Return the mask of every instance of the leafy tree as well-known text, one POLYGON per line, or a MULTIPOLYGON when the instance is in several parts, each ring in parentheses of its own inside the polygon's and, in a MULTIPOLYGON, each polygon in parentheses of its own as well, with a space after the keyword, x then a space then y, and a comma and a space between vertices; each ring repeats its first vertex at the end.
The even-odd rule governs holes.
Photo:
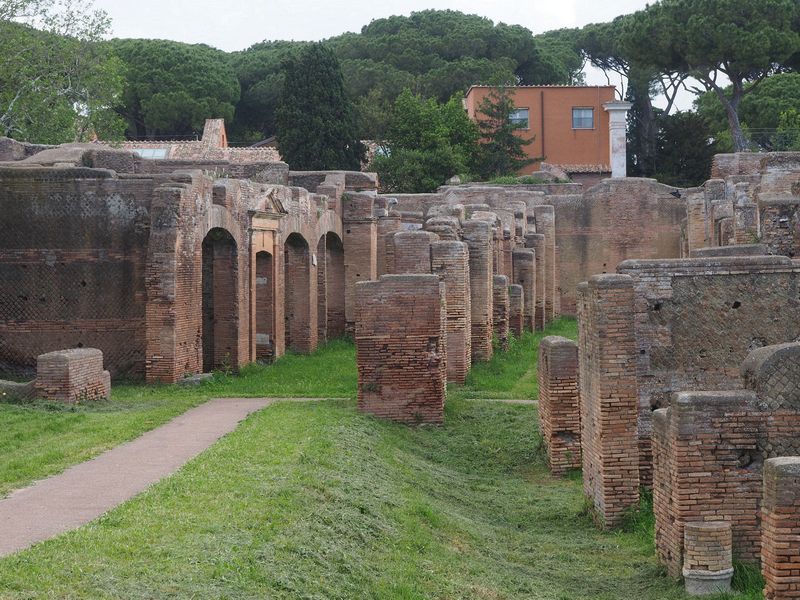
POLYGON ((579 44, 580 30, 576 29, 561 29, 547 32, 535 37, 542 57, 542 72, 548 74, 543 76, 543 83, 556 82, 574 85, 581 85, 585 83, 585 75, 584 71, 585 61, 579 44))
POLYGON ((741 127, 739 109, 743 98, 754 90, 764 79, 778 70, 781 64, 800 49, 800 33, 792 27, 800 10, 796 0, 663 0, 634 15, 626 29, 623 44, 643 62, 659 69, 696 78, 708 92, 712 90, 724 107, 735 151, 747 150, 747 143, 741 127), (722 81, 724 76, 732 84, 727 92, 722 81))
POLYGON ((690 187, 699 185, 708 179, 714 154, 718 151, 707 124, 699 114, 688 112, 678 112, 672 115, 662 115, 659 120, 658 147, 658 157, 656 177, 659 181, 678 187, 690 187))
MULTIPOLYGON (((775 134, 782 114, 790 110, 800 110, 800 73, 782 73, 767 78, 751 92, 744 96, 739 107, 740 124, 746 130, 751 142, 759 149, 770 150, 778 150, 781 142, 776 142, 775 134)), ((708 92, 699 96, 695 102, 696 109, 708 123, 714 135, 721 140, 730 140, 726 112, 713 92, 708 92)), ((731 151, 732 147, 722 143, 720 151, 731 151)), ((730 88, 726 88, 725 94, 731 93, 730 88)))
POLYGON ((111 106, 116 100, 121 84, 119 63, 95 43, 109 31, 110 22, 105 12, 93 10, 91 2, 80 4, 67 0, 0 0, 0 134, 23 140, 51 143, 88 139, 94 131, 108 139, 118 139, 122 134, 121 123, 114 116, 111 106))
POLYGON ((478 128, 468 117, 461 106, 461 95, 454 95, 446 104, 440 104, 434 99, 425 99, 405 89, 393 104, 386 140, 370 164, 370 168, 378 173, 382 189, 386 192, 409 193, 432 192, 454 175, 467 173, 477 148, 478 128))
POLYGON ((521 126, 512 122, 510 118, 515 108, 511 92, 506 85, 492 86, 487 95, 478 106, 478 127, 482 138, 479 147, 478 160, 474 170, 484 180, 499 176, 516 174, 522 168, 533 163, 535 159, 528 158, 523 148, 533 142, 533 137, 527 138, 517 134, 521 126))
POLYGON ((778 125, 776 139, 776 150, 783 151, 800 151, 800 109, 791 108, 781 113, 778 125))
POLYGON ((200 133, 207 118, 223 118, 229 122, 233 120, 235 106, 240 97, 239 83, 223 52, 204 45, 192 45, 163 40, 120 39, 108 42, 107 47, 121 59, 125 66, 125 84, 118 112, 127 121, 127 135, 134 138, 154 138, 160 136, 188 136, 200 133))
POLYGON ((346 96, 339 62, 331 50, 318 43, 308 45, 296 56, 289 57, 284 64, 284 86, 277 114, 277 134, 278 148, 283 158, 292 168, 300 170, 319 170, 338 169, 359 170, 366 150, 357 137, 354 109, 352 103, 346 96))

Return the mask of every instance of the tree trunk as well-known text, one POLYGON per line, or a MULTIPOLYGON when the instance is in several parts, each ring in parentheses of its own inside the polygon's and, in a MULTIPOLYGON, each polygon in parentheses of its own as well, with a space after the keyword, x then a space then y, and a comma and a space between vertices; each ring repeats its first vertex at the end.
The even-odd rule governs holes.
POLYGON ((734 81, 732 98, 727 97, 722 89, 715 86, 714 89, 719 99, 726 111, 733 145, 733 152, 744 152, 749 150, 749 146, 748 141, 743 133, 738 113, 739 104, 744 93, 741 84, 737 85, 734 81))

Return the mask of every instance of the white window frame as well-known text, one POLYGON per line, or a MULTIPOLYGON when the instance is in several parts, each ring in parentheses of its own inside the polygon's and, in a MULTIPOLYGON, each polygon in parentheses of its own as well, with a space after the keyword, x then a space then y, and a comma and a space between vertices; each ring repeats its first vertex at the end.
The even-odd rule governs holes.
POLYGON ((594 107, 576 106, 572 108, 571 121, 573 130, 594 130, 596 127, 595 111, 594 107), (576 126, 576 111, 588 111, 591 113, 591 117, 592 123, 590 127, 581 126, 579 127, 576 126))

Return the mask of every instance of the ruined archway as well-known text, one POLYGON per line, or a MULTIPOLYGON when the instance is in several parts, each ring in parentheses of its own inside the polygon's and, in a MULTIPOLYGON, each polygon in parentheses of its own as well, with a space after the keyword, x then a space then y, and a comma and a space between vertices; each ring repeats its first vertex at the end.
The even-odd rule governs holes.
POLYGON ((308 353, 316 348, 318 336, 317 325, 317 293, 316 270, 312 264, 310 248, 304 237, 297 233, 292 233, 286 240, 284 247, 284 280, 285 284, 284 297, 285 340, 287 348, 299 352, 308 353), (315 280, 312 286, 312 274, 315 280))
POLYGON ((275 358, 274 305, 275 298, 274 289, 274 263, 272 253, 261 251, 256 254, 255 304, 256 308, 255 320, 256 332, 256 360, 264 362, 270 362, 275 358))
POLYGON ((209 371, 221 368, 235 368, 238 364, 238 308, 237 285, 238 278, 237 245, 233 237, 227 230, 220 228, 212 228, 202 242, 202 333, 203 371, 209 371))

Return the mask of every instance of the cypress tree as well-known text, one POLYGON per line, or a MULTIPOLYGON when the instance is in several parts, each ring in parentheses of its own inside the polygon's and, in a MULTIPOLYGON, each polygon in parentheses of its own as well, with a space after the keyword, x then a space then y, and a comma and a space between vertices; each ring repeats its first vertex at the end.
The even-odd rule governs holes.
POLYGON ((277 138, 278 148, 283 160, 296 170, 359 170, 365 153, 365 146, 358 140, 354 108, 344 92, 343 78, 339 63, 333 52, 320 43, 308 45, 284 63, 284 87, 277 115, 277 138))

